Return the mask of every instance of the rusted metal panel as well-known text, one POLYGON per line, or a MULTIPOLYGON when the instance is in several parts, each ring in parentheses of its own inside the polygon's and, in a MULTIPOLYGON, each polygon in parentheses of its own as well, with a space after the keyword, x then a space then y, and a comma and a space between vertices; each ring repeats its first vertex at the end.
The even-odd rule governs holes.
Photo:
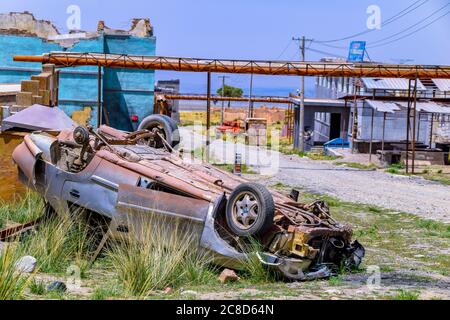
POLYGON ((124 184, 120 184, 117 201, 117 207, 134 212, 161 214, 176 218, 186 219, 195 222, 200 223, 204 222, 210 203, 207 201, 177 195, 169 193, 146 189, 124 184))
POLYGON ((102 151, 97 152, 97 156, 108 161, 135 172, 137 172, 150 178, 164 185, 172 187, 179 191, 191 194, 195 197, 199 199, 203 199, 209 201, 213 200, 213 194, 207 190, 202 190, 198 188, 193 182, 190 183, 182 180, 182 179, 171 176, 149 166, 143 165, 142 163, 130 162, 125 160, 114 154, 105 150, 100 150, 102 151))
POLYGON ((68 128, 76 128, 76 123, 66 115, 63 111, 56 107, 50 107, 39 105, 33 105, 3 120, 1 128, 2 131, 14 129, 25 129, 30 131, 47 130, 57 130, 57 131, 68 128))
POLYGON ((41 223, 46 217, 47 216, 43 215, 35 220, 21 224, 16 225, 8 227, 5 228, 0 230, 0 241, 5 241, 17 236, 29 230, 30 230, 41 223))
POLYGON ((15 149, 12 155, 14 161, 23 172, 28 180, 34 183, 35 179, 34 174, 34 169, 36 162, 36 158, 27 146, 26 142, 23 142, 15 149))
MULTIPOLYGON (((275 97, 253 97, 249 98, 245 97, 224 97, 216 95, 212 95, 210 100, 217 101, 231 101, 248 102, 249 100, 252 102, 278 103, 283 104, 288 104, 291 102, 289 98, 275 97)), ((158 95, 158 99, 177 100, 191 100, 206 101, 208 98, 204 95, 195 95, 189 94, 191 95, 181 94, 162 94, 158 95)))

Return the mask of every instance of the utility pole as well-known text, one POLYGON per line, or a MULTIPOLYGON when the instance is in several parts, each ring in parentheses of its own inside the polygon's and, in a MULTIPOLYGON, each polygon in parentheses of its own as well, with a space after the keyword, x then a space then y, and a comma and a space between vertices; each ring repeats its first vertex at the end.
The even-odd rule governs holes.
POLYGON ((250 78, 250 82, 249 99, 249 109, 248 116, 249 118, 253 118, 253 104, 252 99, 253 81, 253 73, 252 73, 250 78))
MULTIPOLYGON (((305 89, 304 76, 301 76, 300 99, 300 106, 299 119, 298 131, 299 140, 298 138, 299 145, 294 145, 294 148, 301 150, 299 151, 304 151, 304 118, 305 108, 304 101, 305 89)), ((292 38, 293 41, 298 41, 299 43, 300 55, 301 53, 300 61, 305 62, 305 41, 313 41, 313 39, 306 39, 304 35, 301 38, 297 37, 292 38)))
MULTIPOLYGON (((230 77, 228 76, 218 76, 218 78, 222 78, 222 95, 220 96, 224 97, 225 95, 225 79, 230 77)), ((220 124, 222 127, 224 120, 224 100, 222 100, 221 115, 220 120, 220 124)))
POLYGON ((206 162, 209 162, 210 148, 210 137, 211 117, 211 72, 207 71, 207 109, 206 128, 207 132, 206 137, 206 154, 205 158, 206 162))

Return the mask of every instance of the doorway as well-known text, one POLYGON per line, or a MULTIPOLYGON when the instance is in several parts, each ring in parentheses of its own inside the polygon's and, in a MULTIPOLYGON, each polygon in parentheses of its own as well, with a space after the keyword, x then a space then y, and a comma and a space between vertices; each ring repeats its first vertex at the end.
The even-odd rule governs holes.
POLYGON ((341 114, 339 113, 331 113, 330 116, 330 127, 329 140, 331 140, 342 137, 341 136, 341 114))

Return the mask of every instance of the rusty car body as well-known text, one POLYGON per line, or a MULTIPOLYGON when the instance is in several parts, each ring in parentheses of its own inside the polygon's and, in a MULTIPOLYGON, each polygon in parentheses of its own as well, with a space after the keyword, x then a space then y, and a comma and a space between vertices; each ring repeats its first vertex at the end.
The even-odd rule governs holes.
POLYGON ((67 214, 74 205, 101 215, 108 223, 108 230, 113 237, 130 231, 130 215, 157 215, 188 222, 197 226, 199 247, 210 253, 216 264, 237 268, 250 255, 238 244, 253 237, 260 243, 262 250, 256 254, 262 263, 278 270, 289 279, 300 280, 320 278, 330 276, 336 268, 344 265, 350 268, 359 265, 364 254, 364 249, 356 240, 352 242, 352 230, 350 226, 340 224, 331 217, 326 203, 319 201, 307 204, 297 202, 296 195, 287 196, 219 169, 207 163, 186 162, 174 147, 179 141, 176 125, 160 115, 156 115, 136 132, 130 133, 103 126, 97 129, 80 127, 61 130, 57 134, 40 131, 29 134, 13 153, 13 159, 18 166, 19 178, 28 186, 43 195, 49 206, 59 214, 67 214))

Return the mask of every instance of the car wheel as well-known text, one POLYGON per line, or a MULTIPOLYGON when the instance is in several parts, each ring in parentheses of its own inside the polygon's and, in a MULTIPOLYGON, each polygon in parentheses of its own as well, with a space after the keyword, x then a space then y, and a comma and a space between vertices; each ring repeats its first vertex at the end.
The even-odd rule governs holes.
POLYGON ((270 193, 264 186, 254 183, 243 183, 236 188, 231 194, 227 203, 226 212, 226 218, 228 226, 232 232, 239 236, 243 236, 247 237, 261 235, 273 224, 274 213, 275 209, 272 195, 270 193))
MULTIPOLYGON (((154 114, 156 115, 151 115, 143 119, 138 128, 138 130, 148 130, 150 131, 157 130, 164 138, 170 145, 172 148, 176 146, 180 143, 180 137, 178 127, 175 121, 169 117, 164 115, 154 114)), ((159 140, 155 140, 155 148, 164 148, 164 143, 159 140)))

